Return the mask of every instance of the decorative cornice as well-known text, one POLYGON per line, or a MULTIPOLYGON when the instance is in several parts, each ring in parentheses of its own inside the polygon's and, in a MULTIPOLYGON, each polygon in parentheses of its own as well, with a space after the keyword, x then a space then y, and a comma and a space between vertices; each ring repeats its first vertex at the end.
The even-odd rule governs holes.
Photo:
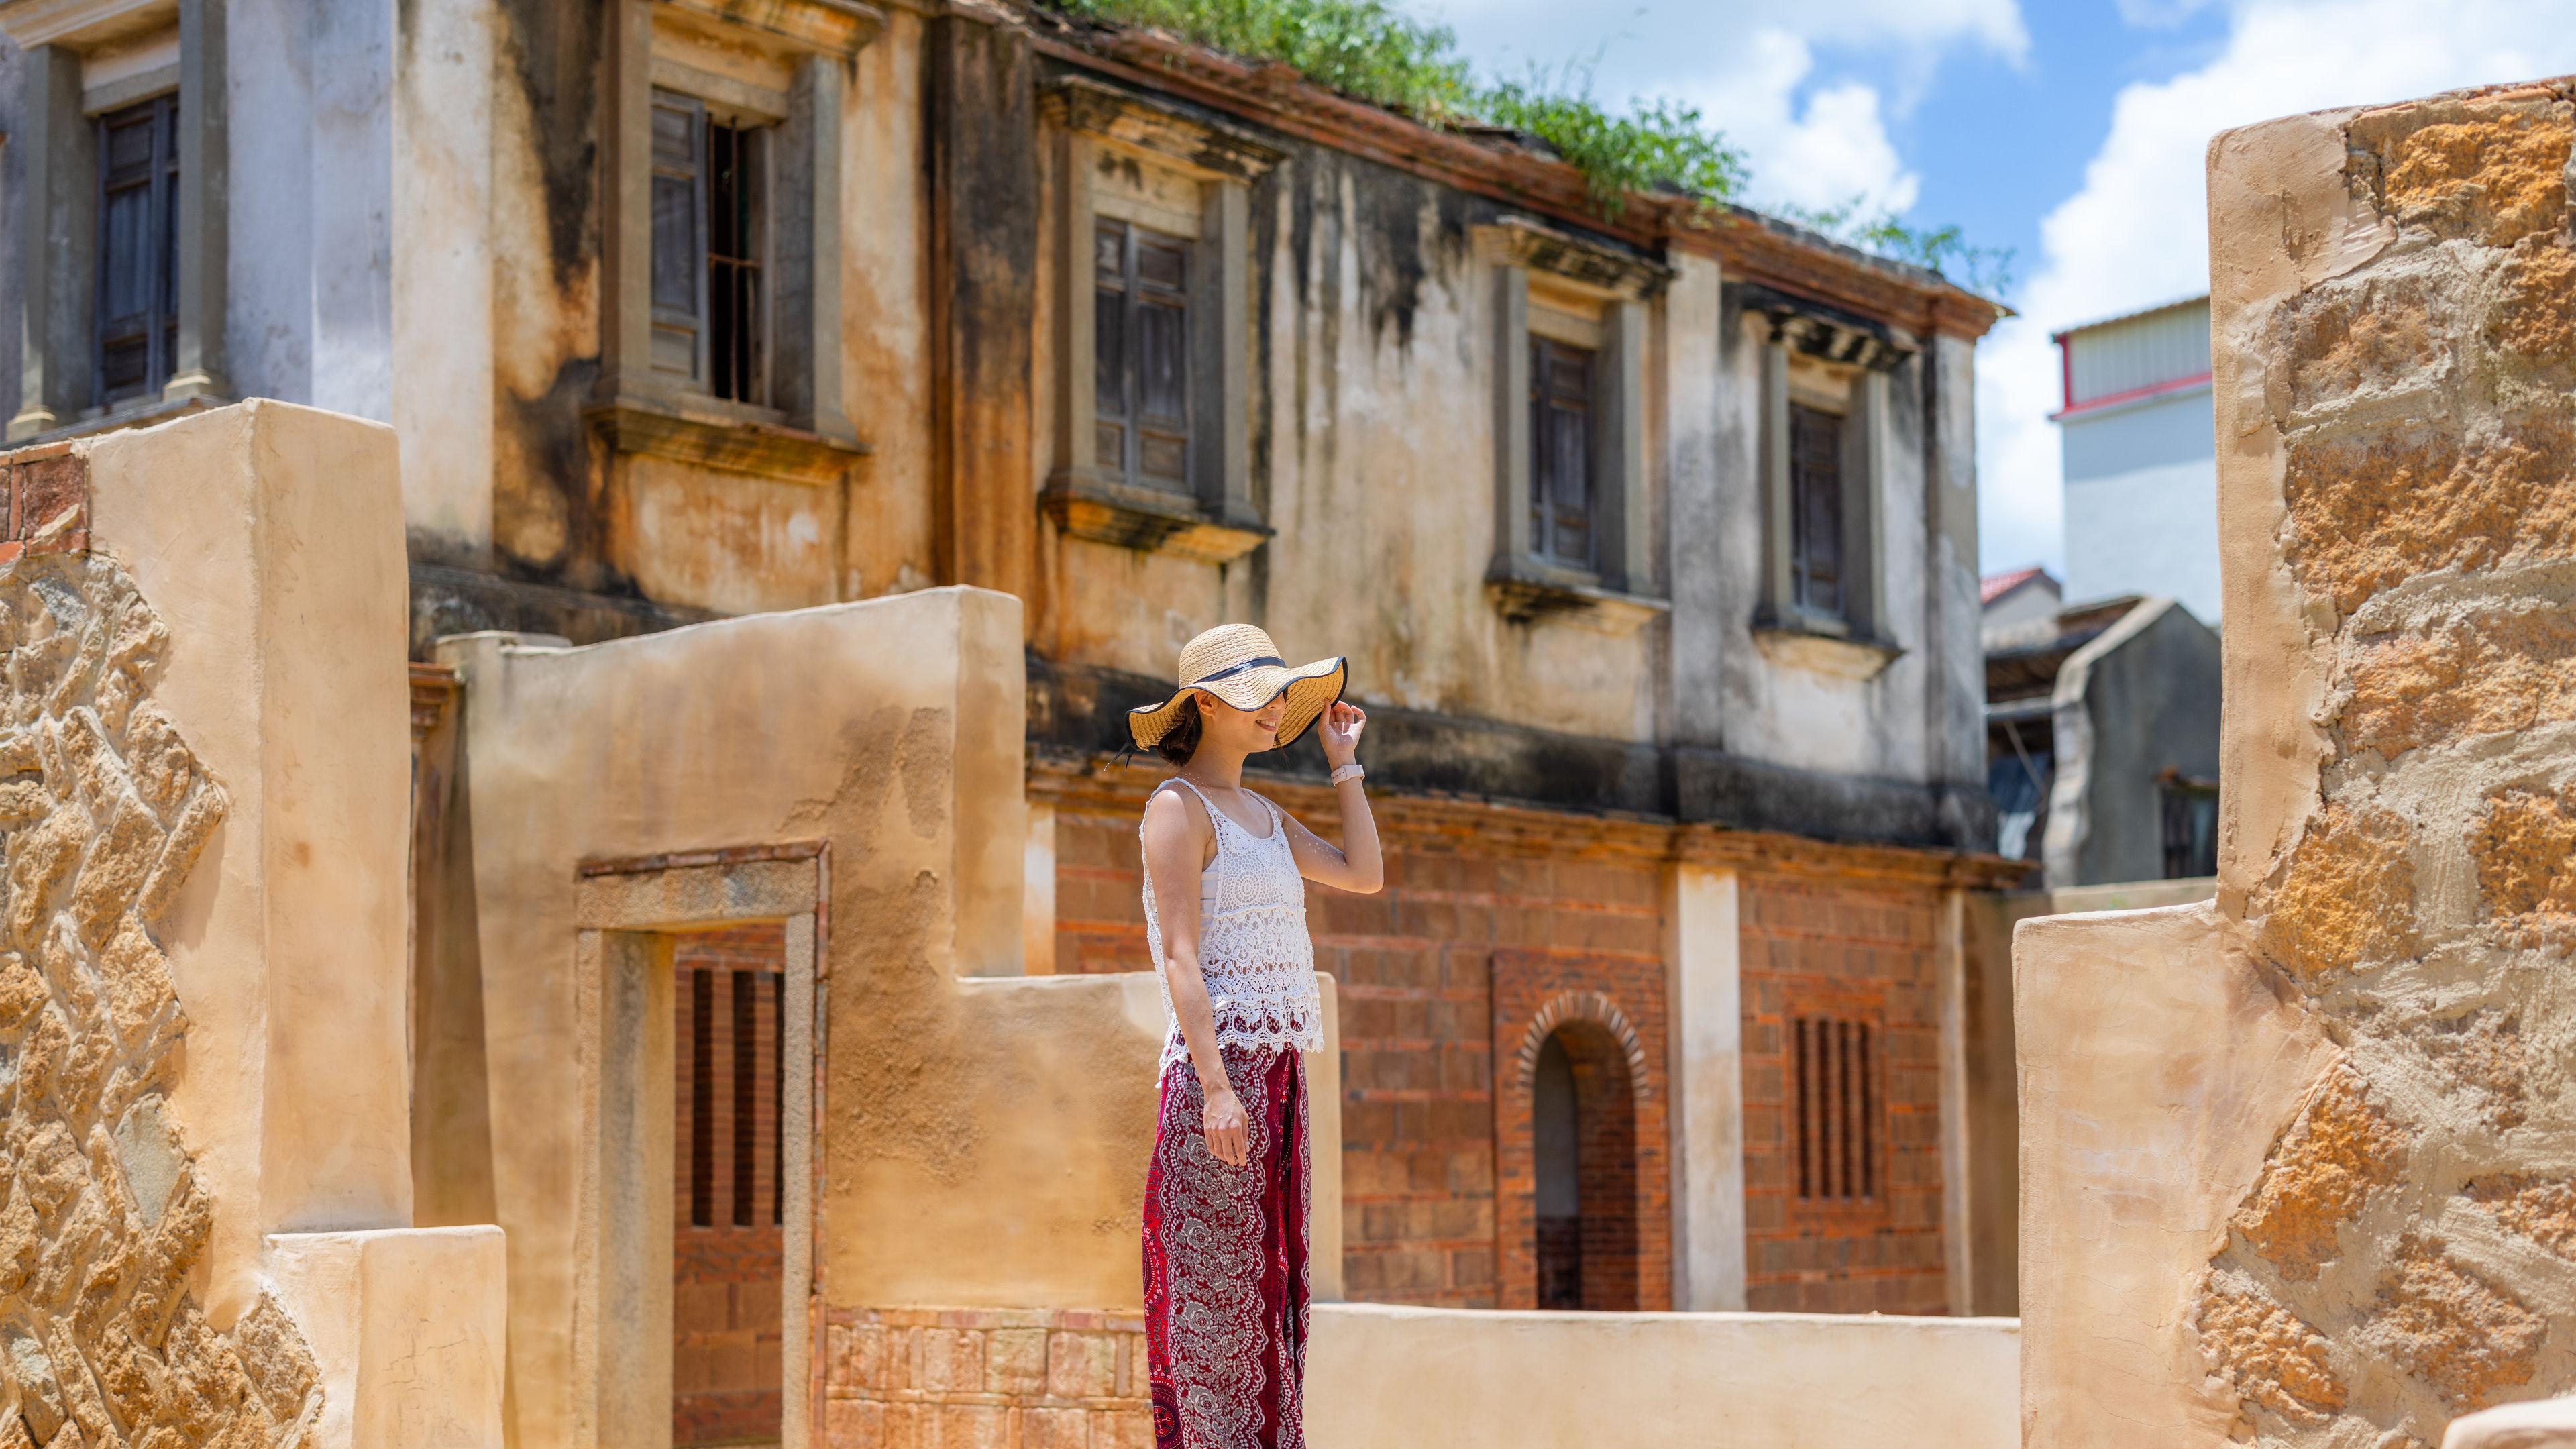
POLYGON ((1901 334, 1877 320, 1756 283, 1738 283, 1731 286, 1743 309, 1771 319, 1774 339, 1802 354, 1879 371, 1891 371, 1920 351, 1913 336, 1901 334))
POLYGON ((1589 289, 1635 301, 1658 295, 1675 275, 1672 268, 1658 261, 1571 234, 1527 216, 1506 216, 1496 222, 1471 228, 1478 258, 1491 264, 1512 265, 1549 274, 1589 289))
POLYGON ((1245 130, 1184 113, 1152 97, 1084 77, 1065 77, 1048 86, 1039 98, 1041 114, 1075 132, 1151 156, 1176 168, 1210 178, 1250 184, 1272 169, 1287 154, 1245 130))
POLYGON ((0 4, 0 33, 25 51, 53 43, 83 50, 177 25, 179 0, 10 0, 0 4))
POLYGON ((872 6, 852 0, 657 0, 663 5, 727 26, 758 31, 794 49, 852 59, 881 32, 886 24, 884 13, 872 6))

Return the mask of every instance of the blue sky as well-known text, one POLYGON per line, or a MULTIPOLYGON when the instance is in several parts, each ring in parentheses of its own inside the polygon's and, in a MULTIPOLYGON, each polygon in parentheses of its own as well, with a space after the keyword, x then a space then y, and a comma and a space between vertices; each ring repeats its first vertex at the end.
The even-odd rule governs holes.
POLYGON ((2016 249, 2014 304, 2023 313, 1992 332, 1978 356, 1982 564, 1987 573, 2031 562, 2063 565, 2058 440, 2045 415, 2053 404, 2057 370, 2048 332, 2207 288, 2202 152, 2214 131, 2282 114, 2576 71, 2576 0, 1701 0, 1400 0, 1415 14, 1452 26, 1466 52, 1489 74, 1590 59, 1596 98, 1673 96, 1692 102, 1750 153, 1753 200, 1822 205, 1860 194, 1920 225, 1961 224, 1973 241, 2016 249))

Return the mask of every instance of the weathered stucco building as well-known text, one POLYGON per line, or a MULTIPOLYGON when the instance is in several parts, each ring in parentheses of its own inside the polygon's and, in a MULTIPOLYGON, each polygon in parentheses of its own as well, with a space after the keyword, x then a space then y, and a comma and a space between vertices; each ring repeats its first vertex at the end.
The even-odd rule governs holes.
MULTIPOLYGON (((594 1410, 564 1397, 616 1318, 562 1212, 580 1142, 500 1130, 505 1110, 576 1101, 577 986, 629 925, 568 875, 537 894, 501 863, 653 875, 689 851, 820 839, 840 804, 936 757, 954 702, 888 716, 839 644, 883 610, 814 633, 783 617, 762 649, 714 670, 704 640, 555 658, 543 650, 962 584, 1016 596, 1025 690, 974 695, 1010 712, 1027 808, 909 806, 921 838, 954 831, 953 898, 1017 881, 1017 930, 956 929, 927 960, 964 978, 1142 971, 1134 823, 1157 772, 1113 758, 1120 718, 1204 626, 1251 618, 1300 655, 1349 654, 1393 862, 1384 896, 1316 899, 1312 924, 1341 1003, 1342 1283, 1352 1298, 1430 1305, 1976 1311, 1970 1191, 1961 893, 1996 879, 1982 735, 1971 398, 1974 345, 1996 310, 1943 280, 1730 207, 1663 195, 1603 199, 1526 137, 1433 129, 1257 63, 1009 6, 801 0, 425 0, 399 7, 223 0, 12 0, 0 5, 0 123, 8 132, 1 308, 22 341, 0 364, 13 441, 57 440, 259 395, 390 421, 399 440, 418 738, 412 1101, 419 1221, 508 1228, 517 1441, 552 1444, 594 1410), (721 677, 749 772, 662 770, 650 720, 721 677), (594 771, 624 811, 598 828, 548 819, 539 803, 594 771)), ((645 915, 662 946, 669 1056, 627 1063, 669 1101, 678 1435, 736 1439, 778 1423, 782 1376, 827 1371, 771 1295, 780 1274, 862 1248, 798 1243, 789 1126, 796 992, 821 959, 795 924, 838 879, 845 923, 905 921, 898 882, 854 868, 774 910, 645 915)), ((1129 1290, 1085 1267, 957 1283, 853 1266, 852 1334, 931 1307, 1122 1311, 1129 1290)), ((974 1171, 931 1113, 855 1188, 879 1207, 974 1171)), ((1263 787, 1329 830, 1316 759, 1288 757, 1263 787)), ((853 1052, 900 1029, 910 997, 854 989, 853 1052)))

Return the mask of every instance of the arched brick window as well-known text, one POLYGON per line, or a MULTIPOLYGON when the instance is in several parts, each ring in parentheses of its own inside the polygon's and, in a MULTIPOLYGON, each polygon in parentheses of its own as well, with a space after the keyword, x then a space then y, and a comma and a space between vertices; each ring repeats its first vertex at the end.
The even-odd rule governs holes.
POLYGON ((1498 955, 1495 980, 1496 1041, 1497 1269, 1500 1306, 1608 1311, 1657 1310, 1671 1305, 1670 1204, 1662 1097, 1660 996, 1649 982, 1601 980, 1620 994, 1569 983, 1604 974, 1561 959, 1521 961, 1498 955), (1641 1032, 1631 1009, 1646 1013, 1647 1032, 1641 1032))
POLYGON ((1549 1033, 1536 1054, 1532 1076, 1536 1307, 1631 1312, 1639 1306, 1636 1093, 1628 1062, 1617 1038, 1600 1024, 1575 1019, 1549 1033))

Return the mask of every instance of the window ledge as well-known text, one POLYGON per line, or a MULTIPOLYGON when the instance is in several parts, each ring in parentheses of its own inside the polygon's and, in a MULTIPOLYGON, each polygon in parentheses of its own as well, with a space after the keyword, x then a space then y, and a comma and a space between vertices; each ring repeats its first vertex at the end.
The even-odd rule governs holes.
POLYGON ((1604 588, 1594 574, 1525 558, 1498 558, 1486 576, 1486 589, 1499 613, 1518 622, 1551 619, 1590 624, 1614 632, 1629 632, 1672 610, 1669 601, 1604 588))
POLYGON ((1253 519, 1215 517, 1194 498, 1069 471, 1053 478, 1039 500, 1044 513, 1068 536, 1145 552, 1163 552, 1211 563, 1229 563, 1269 540, 1275 531, 1253 519))
POLYGON ((1812 626, 1804 620, 1757 623, 1752 632, 1757 647, 1773 662, 1822 674, 1862 681, 1874 679, 1906 651, 1892 643, 1848 633, 1849 625, 1842 625, 1843 632, 1832 632, 1812 626))
POLYGON ((587 410, 585 416, 614 452, 658 457, 715 469, 799 483, 820 484, 836 481, 870 448, 853 438, 834 438, 767 420, 779 416, 764 409, 733 412, 714 400, 698 405, 629 396, 587 410))
POLYGON ((9 440, 11 446, 31 446, 156 425, 227 404, 230 400, 205 394, 194 394, 174 399, 157 395, 134 399, 102 409, 87 410, 73 422, 21 438, 9 440))

